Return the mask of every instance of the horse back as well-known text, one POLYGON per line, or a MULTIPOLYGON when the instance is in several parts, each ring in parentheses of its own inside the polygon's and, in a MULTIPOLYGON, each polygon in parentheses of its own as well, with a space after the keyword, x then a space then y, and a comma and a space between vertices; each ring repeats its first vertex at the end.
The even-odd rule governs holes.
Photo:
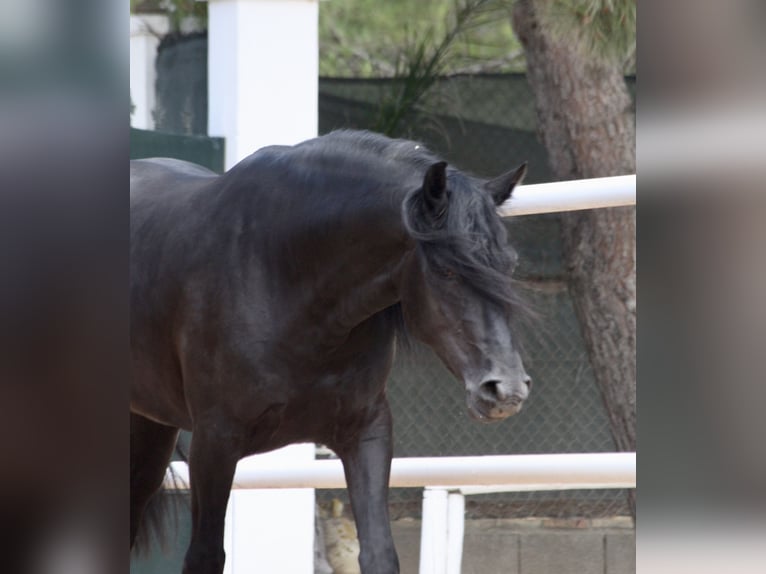
POLYGON ((159 175, 163 172, 168 172, 180 176, 185 176, 214 177, 218 175, 209 169, 194 163, 173 158, 160 157, 132 160, 130 161, 131 171, 131 183, 133 183, 134 179, 152 175, 153 174, 159 175))
POLYGON ((194 163, 168 158, 154 158, 130 161, 131 207, 131 259, 130 263, 131 311, 131 339, 134 381, 133 390, 134 400, 147 393, 140 391, 147 385, 152 386, 156 395, 156 421, 173 422, 186 418, 177 361, 173 351, 173 325, 179 310, 179 304, 189 267, 193 264, 195 245, 199 244, 200 230, 204 230, 204 219, 195 205, 195 197, 201 195, 218 177, 216 173, 194 163))

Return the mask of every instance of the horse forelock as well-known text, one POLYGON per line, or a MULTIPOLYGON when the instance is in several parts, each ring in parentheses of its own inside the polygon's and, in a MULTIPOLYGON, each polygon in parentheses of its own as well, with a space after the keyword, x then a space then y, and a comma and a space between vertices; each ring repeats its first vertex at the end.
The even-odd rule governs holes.
POLYGON ((446 271, 457 276, 478 294, 506 308, 510 313, 524 311, 525 305, 515 289, 511 274, 516 262, 516 254, 507 242, 507 232, 493 204, 476 179, 450 168, 447 175, 449 199, 449 204, 444 218, 436 225, 424 218, 418 192, 410 193, 404 205, 405 223, 411 236, 415 239, 432 272, 446 271))

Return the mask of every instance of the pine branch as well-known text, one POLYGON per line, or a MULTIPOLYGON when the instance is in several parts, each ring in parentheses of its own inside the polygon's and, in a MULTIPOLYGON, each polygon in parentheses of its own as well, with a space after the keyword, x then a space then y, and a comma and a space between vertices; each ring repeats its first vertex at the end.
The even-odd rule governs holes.
POLYGON ((595 61, 608 62, 621 62, 629 61, 635 53, 636 37, 636 0, 538 0, 535 7, 540 11, 541 21, 550 29, 554 36, 565 39, 573 44, 574 48, 580 50, 584 56, 595 61))
POLYGON ((397 135, 403 120, 415 110, 431 88, 445 72, 453 54, 453 49, 459 38, 478 24, 486 22, 481 18, 497 13, 498 9, 505 8, 505 4, 496 0, 466 0, 462 2, 456 2, 450 25, 438 41, 434 43, 435 32, 433 27, 420 34, 417 39, 409 42, 406 49, 397 60, 395 78, 400 80, 396 93, 381 102, 377 121, 374 126, 375 130, 388 135, 397 135))

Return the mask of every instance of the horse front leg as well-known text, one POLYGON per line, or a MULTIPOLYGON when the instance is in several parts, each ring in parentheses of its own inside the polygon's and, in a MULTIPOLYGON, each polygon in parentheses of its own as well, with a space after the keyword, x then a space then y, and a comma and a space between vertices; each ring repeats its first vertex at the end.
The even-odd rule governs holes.
POLYGON ((226 510, 237 462, 240 458, 238 450, 233 447, 231 437, 221 436, 220 428, 213 424, 208 427, 194 428, 193 432, 189 458, 189 466, 192 503, 192 532, 190 544, 184 560, 183 574, 222 574, 225 561, 225 554, 223 546, 225 517, 226 510))
POLYGON ((359 561, 362 574, 399 574, 399 564, 391 532, 388 508, 388 487, 393 450, 392 443, 392 420, 387 400, 383 399, 372 417, 356 439, 350 442, 338 452, 343 464, 357 530, 360 547, 359 561))

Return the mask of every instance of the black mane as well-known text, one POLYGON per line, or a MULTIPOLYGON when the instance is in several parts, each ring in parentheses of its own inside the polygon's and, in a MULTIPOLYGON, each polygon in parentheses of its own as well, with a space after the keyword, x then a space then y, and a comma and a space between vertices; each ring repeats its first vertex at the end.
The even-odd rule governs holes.
MULTIPOLYGON (((420 185, 425 170, 440 159, 420 143, 402 139, 394 139, 367 131, 339 130, 293 146, 271 146, 260 149, 232 169, 232 176, 237 172, 248 172, 257 165, 261 168, 276 169, 284 182, 285 176, 296 182, 309 181, 314 188, 332 186, 336 181, 344 183, 343 188, 346 192, 354 188, 353 183, 357 181, 366 189, 377 188, 412 187, 420 185)), ((321 189, 322 193, 330 190, 321 189)))
POLYGON ((506 230, 488 193, 482 189, 482 180, 450 167, 446 170, 450 197, 448 211, 438 226, 430 225, 417 198, 426 170, 442 159, 418 142, 402 139, 394 139, 367 131, 339 130, 292 147, 276 146, 260 150, 251 156, 276 167, 285 162, 279 175, 310 182, 324 194, 338 188, 336 181, 347 182, 342 188, 348 190, 356 187, 348 185, 349 178, 359 181, 361 188, 380 191, 389 190, 401 203, 406 230, 417 244, 433 271, 445 270, 457 276, 480 294, 510 309, 524 307, 516 293, 510 276, 516 261, 516 254, 507 244, 506 230))
POLYGON ((516 254, 507 243, 507 232, 488 193, 481 189, 481 181, 454 168, 448 168, 448 185, 450 192, 450 208, 438 227, 425 226, 416 192, 428 167, 442 160, 419 142, 390 138, 367 131, 339 130, 301 146, 314 146, 323 141, 323 147, 317 153, 345 157, 350 162, 360 162, 367 166, 366 174, 382 173, 393 181, 392 172, 405 172, 416 179, 418 187, 410 190, 403 203, 404 222, 410 235, 417 241, 422 252, 434 270, 445 270, 455 274, 483 296, 509 308, 518 309, 524 306, 514 290, 511 274, 516 263, 516 254))
POLYGON ((359 161, 373 165, 381 162, 389 166, 407 166, 411 168, 426 168, 440 159, 419 142, 408 140, 390 138, 370 131, 342 130, 337 130, 317 139, 308 141, 298 145, 295 149, 321 147, 324 153, 345 156, 349 162, 359 161))

